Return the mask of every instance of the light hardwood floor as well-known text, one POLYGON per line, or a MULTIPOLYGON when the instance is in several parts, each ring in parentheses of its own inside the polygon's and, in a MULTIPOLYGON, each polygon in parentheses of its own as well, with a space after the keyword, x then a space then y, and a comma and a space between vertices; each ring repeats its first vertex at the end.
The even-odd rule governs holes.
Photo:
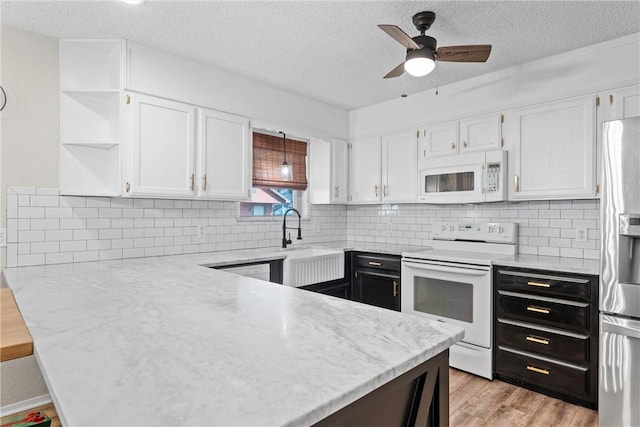
MULTIPOLYGON (((579 426, 598 427, 598 416, 597 412, 496 380, 491 381, 454 369, 450 369, 450 427, 499 426, 536 426, 545 427, 550 426, 575 427, 579 426)), ((54 405, 50 404, 33 409, 43 411, 52 419, 51 427, 61 427, 54 405)))
POLYGON ((497 426, 564 426, 568 427, 581 426, 598 427, 598 415, 597 411, 574 405, 519 387, 498 380, 490 381, 465 372, 450 368, 450 427, 497 426))

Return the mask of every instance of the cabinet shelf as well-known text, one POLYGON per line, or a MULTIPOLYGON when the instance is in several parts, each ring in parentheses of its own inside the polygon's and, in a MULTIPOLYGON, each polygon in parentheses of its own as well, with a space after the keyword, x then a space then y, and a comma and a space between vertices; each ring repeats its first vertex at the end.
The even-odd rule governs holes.
POLYGON ((93 148, 107 150, 120 145, 118 141, 89 141, 85 140, 83 141, 61 141, 61 145, 66 146, 80 146, 89 148, 93 148))

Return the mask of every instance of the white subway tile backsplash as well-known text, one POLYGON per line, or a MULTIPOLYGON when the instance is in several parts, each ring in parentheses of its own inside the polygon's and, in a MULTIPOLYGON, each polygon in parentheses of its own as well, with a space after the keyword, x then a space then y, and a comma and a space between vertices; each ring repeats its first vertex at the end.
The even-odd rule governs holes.
POLYGON ((45 238, 44 230, 40 230, 36 231, 18 231, 18 242, 44 242, 45 238))
MULTIPOLYGON (((178 200, 59 196, 56 189, 22 188, 10 187, 7 192, 7 219, 8 233, 7 266, 32 265, 39 263, 83 262, 87 261, 248 248, 276 247, 280 245, 281 221, 250 221, 236 218, 237 208, 235 202, 191 200, 178 200), (206 236, 197 237, 198 226, 205 226, 206 236)), ((430 243, 433 222, 452 220, 475 222, 494 221, 514 222, 520 225, 519 252, 542 255, 598 258, 599 238, 599 202, 595 200, 576 201, 543 201, 490 203, 479 205, 427 205, 423 204, 340 206, 310 206, 311 220, 302 222, 304 243, 344 240, 425 246, 430 243), (575 227, 585 227, 588 231, 588 241, 578 243, 575 239, 575 227), (392 231, 387 231, 388 223, 392 224, 392 231), (317 232, 310 232, 314 224, 317 232)))

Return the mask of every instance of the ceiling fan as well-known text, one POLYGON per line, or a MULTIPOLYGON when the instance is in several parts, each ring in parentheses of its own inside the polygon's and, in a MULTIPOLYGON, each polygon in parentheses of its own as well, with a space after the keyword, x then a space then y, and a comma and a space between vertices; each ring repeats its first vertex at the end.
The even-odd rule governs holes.
POLYGON ((423 76, 429 74, 435 67, 435 61, 458 62, 486 62, 491 52, 491 45, 466 45, 441 47, 436 49, 437 42, 435 38, 425 35, 425 33, 435 21, 435 13, 430 11, 416 13, 413 17, 413 23, 420 32, 420 36, 410 37, 396 25, 381 24, 377 26, 384 31, 407 49, 406 60, 388 73, 384 78, 391 78, 400 76, 405 71, 414 76, 423 76))

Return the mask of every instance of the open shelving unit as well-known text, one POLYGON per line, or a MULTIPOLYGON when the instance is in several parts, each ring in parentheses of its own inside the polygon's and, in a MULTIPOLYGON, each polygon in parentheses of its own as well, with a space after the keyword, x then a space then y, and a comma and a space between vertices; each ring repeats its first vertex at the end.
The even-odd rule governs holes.
POLYGON ((60 45, 60 151, 60 192, 65 195, 93 195, 116 196, 121 194, 120 185, 120 166, 122 130, 122 87, 124 71, 123 58, 124 49, 122 40, 61 40, 60 45))

